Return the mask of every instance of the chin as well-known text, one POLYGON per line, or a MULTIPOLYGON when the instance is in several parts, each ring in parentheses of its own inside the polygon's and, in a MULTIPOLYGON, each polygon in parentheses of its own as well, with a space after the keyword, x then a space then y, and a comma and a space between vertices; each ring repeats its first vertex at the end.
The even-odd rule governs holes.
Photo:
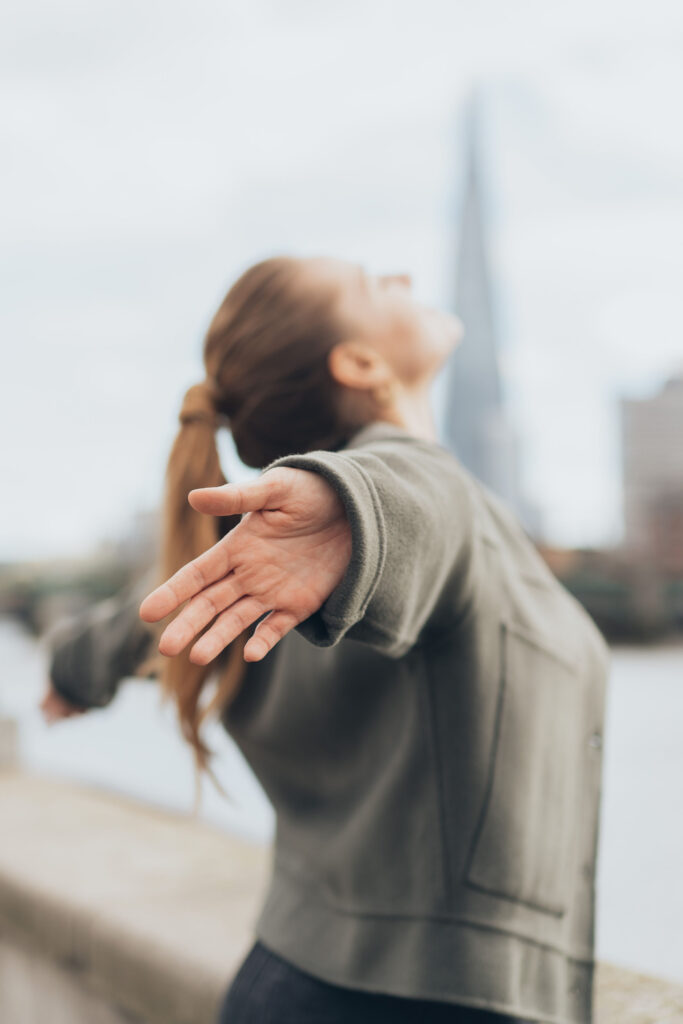
POLYGON ((462 320, 455 313, 444 313, 444 332, 447 336, 452 347, 457 346, 463 338, 464 332, 464 326, 462 320))
POLYGON ((433 348, 436 358, 443 362, 460 343, 464 334, 463 322, 455 315, 448 313, 442 313, 432 332, 433 348))
POLYGON ((453 347, 459 343, 464 333, 464 324, 458 315, 448 311, 437 309, 432 309, 430 319, 430 332, 435 344, 442 348, 446 346, 453 347))

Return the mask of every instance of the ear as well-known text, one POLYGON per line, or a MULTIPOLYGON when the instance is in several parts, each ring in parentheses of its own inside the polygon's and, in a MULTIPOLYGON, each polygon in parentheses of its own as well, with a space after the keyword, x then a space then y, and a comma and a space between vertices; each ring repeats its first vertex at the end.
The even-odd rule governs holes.
POLYGON ((337 382, 350 388, 372 389, 385 382, 391 377, 391 371, 385 360, 376 350, 366 343, 355 339, 347 339, 336 344, 328 354, 327 360, 330 373, 337 382))

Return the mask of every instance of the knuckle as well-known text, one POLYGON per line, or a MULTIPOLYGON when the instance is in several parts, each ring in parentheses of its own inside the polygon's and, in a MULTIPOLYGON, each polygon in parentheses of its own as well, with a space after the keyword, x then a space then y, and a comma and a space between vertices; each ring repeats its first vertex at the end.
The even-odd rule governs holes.
POLYGON ((249 610, 248 606, 242 605, 234 609, 226 620, 229 626, 235 626, 241 630, 245 628, 249 621, 249 610))
POLYGON ((213 619, 220 611, 214 595, 209 592, 201 595, 200 602, 197 607, 198 619, 213 619))
POLYGON ((246 496, 243 484, 239 483, 235 483, 233 486, 237 502, 237 507, 238 513, 242 512, 246 504, 246 496))
POLYGON ((226 624, 228 628, 226 628, 225 633, 229 632, 236 628, 241 631, 245 629, 248 623, 248 616, 241 610, 233 613, 233 614, 226 624))
POLYGON ((206 584, 206 577, 200 566, 197 562, 192 562, 187 565, 188 574, 192 583, 196 584, 198 589, 202 589, 206 584))
POLYGON ((256 638, 266 643, 269 648, 279 639, 279 635, 274 627, 269 623, 258 627, 254 634, 256 638))
POLYGON ((228 609, 221 615, 217 621, 218 631, 223 642, 225 642, 237 631, 245 629, 248 622, 248 615, 243 607, 234 608, 228 609))

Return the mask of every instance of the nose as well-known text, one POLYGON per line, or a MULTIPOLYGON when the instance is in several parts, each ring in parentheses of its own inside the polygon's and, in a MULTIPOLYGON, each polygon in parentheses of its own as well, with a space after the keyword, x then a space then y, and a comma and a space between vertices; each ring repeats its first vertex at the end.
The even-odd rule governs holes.
POLYGON ((387 280, 398 283, 407 288, 412 288, 412 276, 408 273, 387 275, 387 280))

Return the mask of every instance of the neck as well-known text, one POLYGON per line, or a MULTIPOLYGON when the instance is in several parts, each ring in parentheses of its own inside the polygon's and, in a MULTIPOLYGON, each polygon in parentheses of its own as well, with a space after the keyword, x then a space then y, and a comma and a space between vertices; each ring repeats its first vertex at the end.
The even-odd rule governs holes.
POLYGON ((418 389, 401 391, 393 405, 387 412, 383 418, 404 427, 415 436, 434 441, 438 441, 433 409, 430 398, 429 382, 418 389))

